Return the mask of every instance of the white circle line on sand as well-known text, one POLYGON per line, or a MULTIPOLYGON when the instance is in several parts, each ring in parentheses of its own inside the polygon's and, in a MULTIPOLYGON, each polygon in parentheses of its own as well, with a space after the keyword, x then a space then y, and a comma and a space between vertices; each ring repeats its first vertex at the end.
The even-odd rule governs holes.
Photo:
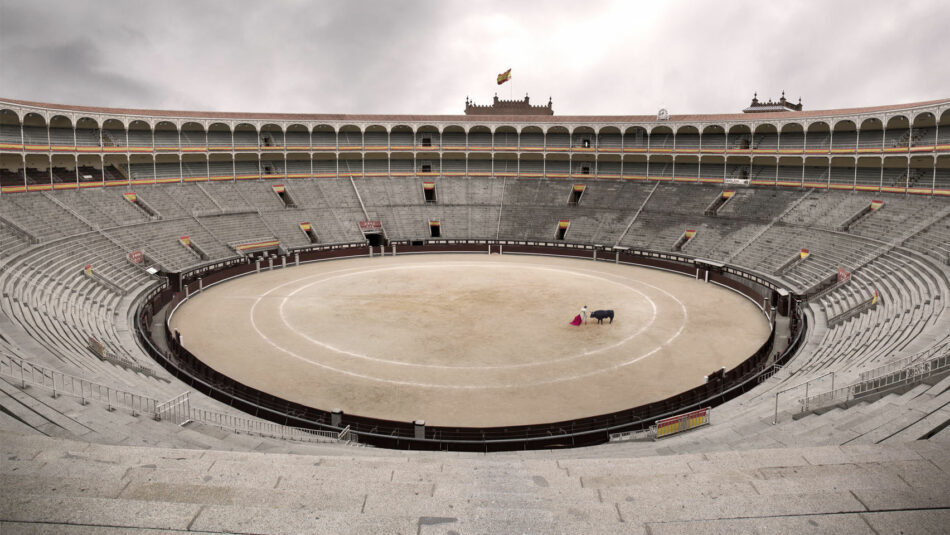
MULTIPOLYGON (((371 269, 357 272, 340 274, 309 283, 294 290, 282 299, 279 308, 279 316, 288 330, 314 344, 334 352, 355 358, 390 365, 431 369, 481 370, 512 369, 543 366, 580 359, 614 349, 627 343, 644 332, 655 323, 658 309, 653 299, 631 286, 607 279, 603 277, 586 274, 579 274, 585 277, 599 280, 625 288, 640 295, 650 304, 652 310, 650 320, 646 322, 634 333, 610 345, 553 360, 505 365, 458 366, 412 363, 376 357, 338 347, 315 338, 291 326, 284 308, 288 300, 299 292, 315 285, 345 277, 386 270, 421 269, 429 269, 441 267, 437 265, 424 264, 371 269)), ((457 263, 449 263, 454 266, 477 267, 522 267, 577 275, 577 271, 537 266, 502 265, 457 263)))
POLYGON ((309 359, 281 346, 261 331, 254 317, 254 311, 265 295, 278 288, 297 282, 302 279, 297 280, 277 286, 256 299, 250 310, 250 319, 252 327, 255 331, 267 344, 284 353, 306 364, 329 370, 344 375, 377 382, 423 388, 474 390, 497 389, 522 388, 571 381, 608 372, 633 364, 654 354, 663 347, 669 344, 681 335, 687 323, 688 313, 684 304, 674 296, 668 292, 650 284, 644 283, 668 295, 680 305, 683 315, 680 327, 671 337, 650 351, 627 361, 612 366, 591 371, 586 373, 531 383, 479 385, 457 385, 425 383, 382 378, 340 369, 309 359))

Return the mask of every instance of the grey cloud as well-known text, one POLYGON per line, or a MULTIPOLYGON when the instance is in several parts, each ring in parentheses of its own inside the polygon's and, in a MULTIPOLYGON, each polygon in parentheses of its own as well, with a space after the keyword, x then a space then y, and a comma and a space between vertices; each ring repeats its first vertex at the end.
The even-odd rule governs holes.
POLYGON ((27 98, 35 98, 30 95, 51 95, 48 100, 60 103, 79 103, 83 104, 125 106, 156 98, 156 90, 141 81, 111 70, 104 58, 104 52, 90 39, 84 38, 69 43, 46 46, 14 46, 4 51, 0 94, 7 95, 11 94, 27 98))
POLYGON ((741 109, 756 90, 764 98, 776 97, 783 88, 791 98, 803 97, 807 109, 885 104, 948 97, 950 50, 944 28, 950 27, 948 12, 939 0, 923 0, 896 8, 892 2, 675 2, 637 5, 632 11, 626 2, 376 1, 328 2, 168 1, 162 2, 98 1, 0 2, 0 96, 76 104, 242 111, 361 113, 460 113, 465 95, 486 103, 494 92, 519 97, 528 91, 537 102, 552 96, 559 114, 607 114, 654 113, 661 105, 676 113, 729 112, 741 109), (514 82, 498 89, 493 80, 496 73, 513 66, 514 82))

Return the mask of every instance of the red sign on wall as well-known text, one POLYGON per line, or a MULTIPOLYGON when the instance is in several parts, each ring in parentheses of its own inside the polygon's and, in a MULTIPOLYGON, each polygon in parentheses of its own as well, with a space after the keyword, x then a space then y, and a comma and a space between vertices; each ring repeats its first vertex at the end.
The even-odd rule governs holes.
POLYGON ((847 280, 851 278, 851 273, 843 268, 839 266, 837 273, 837 280, 839 283, 847 280))
POLYGON ((139 264, 143 263, 143 254, 142 250, 136 250, 129 253, 129 259, 132 263, 139 264))
POLYGON ((382 226, 380 221, 360 221, 359 224, 361 230, 365 232, 370 231, 381 230, 382 226))

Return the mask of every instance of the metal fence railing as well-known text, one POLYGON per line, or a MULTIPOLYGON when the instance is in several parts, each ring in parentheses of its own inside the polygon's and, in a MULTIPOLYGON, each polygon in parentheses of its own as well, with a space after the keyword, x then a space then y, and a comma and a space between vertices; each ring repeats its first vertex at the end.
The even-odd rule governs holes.
POLYGON ((170 400, 156 405, 154 415, 154 420, 163 420, 171 422, 177 425, 182 426, 192 421, 191 414, 191 409, 189 396, 189 392, 185 392, 170 400))
POLYGON ((859 315, 866 311, 874 308, 881 302, 881 298, 875 295, 875 296, 867 299, 861 303, 853 307, 827 319, 827 327, 833 327, 859 315))
POLYGON ((926 360, 950 350, 950 341, 946 341, 918 353, 905 357, 886 365, 860 373, 859 382, 867 381, 888 375, 896 371, 909 367, 915 363, 926 360))
POLYGON ((831 388, 834 392, 835 373, 833 370, 818 377, 810 379, 804 382, 791 387, 786 388, 776 393, 775 396, 774 412, 773 416, 772 425, 777 424, 779 408, 779 398, 781 394, 803 387, 805 388, 805 397, 808 398, 808 394, 811 383, 815 382, 829 376, 831 377, 831 388))
POLYGON ((23 388, 32 387, 50 390, 52 397, 67 396, 77 398, 84 405, 93 402, 105 404, 108 410, 122 409, 127 410, 134 416, 144 414, 160 421, 167 421, 181 426, 193 421, 233 432, 285 440, 308 441, 358 443, 358 436, 347 429, 340 433, 287 426, 268 421, 232 415, 194 407, 190 404, 190 392, 185 392, 168 401, 161 402, 149 397, 113 388, 44 367, 14 356, 0 354, 0 376, 23 388))
POLYGON ((132 415, 147 414, 154 414, 158 402, 151 398, 130 392, 116 389, 44 367, 11 355, 0 355, 0 375, 19 383, 22 388, 29 386, 50 390, 54 398, 62 395, 78 398, 83 406, 91 401, 107 404, 107 410, 122 409, 130 411, 132 415))
POLYGON ((336 433, 332 431, 316 430, 287 426, 267 421, 252 419, 203 409, 191 408, 191 417, 194 421, 236 433, 289 440, 312 442, 330 442, 343 441, 352 443, 358 441, 355 434, 336 433))
POLYGON ((655 440, 656 436, 656 426, 654 425, 647 429, 615 433, 609 434, 609 442, 626 441, 636 441, 655 440))
POLYGON ((941 373, 950 372, 950 351, 945 347, 941 353, 926 360, 915 362, 917 355, 889 365, 867 372, 869 378, 841 388, 799 400, 803 411, 818 409, 834 404, 847 402, 878 391, 918 382, 928 377, 941 373), (893 369, 898 364, 904 364, 903 368, 893 369))

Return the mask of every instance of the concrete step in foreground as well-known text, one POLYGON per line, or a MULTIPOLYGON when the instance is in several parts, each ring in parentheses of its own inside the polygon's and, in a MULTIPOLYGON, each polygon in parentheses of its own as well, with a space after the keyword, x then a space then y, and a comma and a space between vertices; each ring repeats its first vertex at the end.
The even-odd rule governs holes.
POLYGON ((764 530, 779 532, 906 533, 941 533, 950 523, 950 450, 943 441, 920 441, 900 444, 771 449, 630 458, 560 456, 556 451, 543 458, 535 454, 467 455, 361 450, 362 456, 281 454, 107 445, 9 432, 0 435, 0 533, 123 533, 143 529, 180 531, 252 533, 441 533, 728 533, 764 530))

